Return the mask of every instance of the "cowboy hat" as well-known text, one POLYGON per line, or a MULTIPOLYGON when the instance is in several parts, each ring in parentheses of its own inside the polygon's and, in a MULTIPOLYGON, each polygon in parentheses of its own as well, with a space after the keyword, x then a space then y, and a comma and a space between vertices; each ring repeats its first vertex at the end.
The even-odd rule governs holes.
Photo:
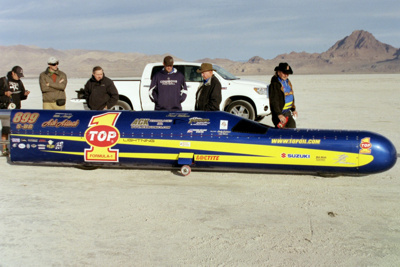
POLYGON ((286 74, 293 74, 293 72, 291 68, 288 64, 289 63, 284 62, 286 63, 279 63, 279 66, 275 67, 274 71, 281 71, 286 74))
POLYGON ((202 63, 200 68, 196 71, 199 73, 205 72, 208 71, 215 71, 215 69, 213 69, 213 67, 211 63, 202 63))

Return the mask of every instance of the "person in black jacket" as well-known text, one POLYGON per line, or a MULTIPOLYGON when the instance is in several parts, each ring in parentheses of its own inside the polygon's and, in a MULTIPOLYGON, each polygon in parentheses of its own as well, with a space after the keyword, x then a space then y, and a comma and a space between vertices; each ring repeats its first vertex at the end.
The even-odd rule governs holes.
POLYGON ((88 106, 92 110, 105 110, 110 109, 117 104, 119 97, 118 92, 112 80, 104 76, 103 69, 99 66, 93 67, 93 74, 91 78, 86 82, 84 89, 84 97, 88 106))
POLYGON ((196 97, 195 110, 210 111, 220 111, 220 104, 222 100, 221 91, 221 85, 219 81, 213 74, 214 70, 212 64, 208 63, 202 63, 200 69, 197 70, 198 73, 201 73, 203 80, 198 89, 196 93, 196 97))
MULTIPOLYGON (((21 109, 21 100, 26 100, 30 92, 26 90, 20 78, 24 77, 23 73, 23 69, 19 66, 14 66, 10 72, 4 77, 0 78, 0 108, 5 109, 21 109)), ((2 141, 6 141, 10 132, 10 119, 1 119, 2 137, 2 141)), ((3 155, 7 156, 8 154, 7 146, 3 143, 3 155)))
POLYGON ((287 63, 281 63, 274 69, 275 75, 271 79, 270 84, 268 88, 269 97, 272 116, 272 121, 276 127, 281 128, 296 128, 296 124, 295 119, 298 115, 295 104, 293 89, 292 84, 288 78, 290 74, 294 74, 291 68, 287 63))
POLYGON ((6 76, 0 79, 0 102, 3 103, 2 108, 11 108, 8 104, 13 103, 13 108, 17 109, 21 109, 21 101, 26 100, 30 92, 30 91, 26 90, 20 78, 24 77, 23 73, 23 69, 19 66, 15 66, 6 76))

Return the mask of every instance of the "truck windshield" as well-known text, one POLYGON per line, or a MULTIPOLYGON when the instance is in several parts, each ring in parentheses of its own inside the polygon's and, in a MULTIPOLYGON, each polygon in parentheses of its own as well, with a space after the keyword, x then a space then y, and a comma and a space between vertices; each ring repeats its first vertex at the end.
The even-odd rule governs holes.
POLYGON ((236 80, 240 78, 238 78, 226 70, 219 66, 215 65, 213 65, 214 69, 216 70, 218 74, 222 76, 222 78, 223 78, 227 80, 236 80))

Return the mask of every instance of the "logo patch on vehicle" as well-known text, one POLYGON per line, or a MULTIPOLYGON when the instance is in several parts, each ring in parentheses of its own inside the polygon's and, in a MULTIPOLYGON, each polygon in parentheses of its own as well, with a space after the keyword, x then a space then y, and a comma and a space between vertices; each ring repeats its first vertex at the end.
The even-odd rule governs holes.
POLYGON ((119 130, 115 126, 117 120, 120 115, 120 113, 109 112, 111 113, 102 114, 97 116, 92 117, 89 126, 84 135, 86 142, 91 146, 89 149, 85 149, 85 161, 96 162, 119 162, 119 149, 110 149, 118 143, 120 136, 119 130))
POLYGON ((359 152, 359 153, 364 154, 371 154, 371 151, 372 145, 370 141, 370 138, 369 137, 361 139, 360 148, 361 148, 359 152))

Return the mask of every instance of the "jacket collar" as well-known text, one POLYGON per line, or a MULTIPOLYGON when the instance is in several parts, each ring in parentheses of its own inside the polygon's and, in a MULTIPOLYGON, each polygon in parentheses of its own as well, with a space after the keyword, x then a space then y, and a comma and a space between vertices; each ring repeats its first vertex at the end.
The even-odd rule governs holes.
MULTIPOLYGON (((49 71, 49 67, 47 67, 45 72, 47 75, 53 73, 49 71)), ((54 73, 53 71, 54 74, 59 75, 59 69, 57 69, 54 73)))

